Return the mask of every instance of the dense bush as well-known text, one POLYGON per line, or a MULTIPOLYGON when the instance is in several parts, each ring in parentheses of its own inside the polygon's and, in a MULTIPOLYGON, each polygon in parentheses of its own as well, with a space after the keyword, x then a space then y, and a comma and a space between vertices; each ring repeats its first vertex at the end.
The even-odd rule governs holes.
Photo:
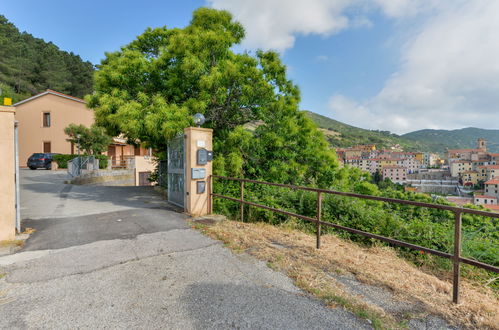
MULTIPOLYGON (((78 155, 72 154, 59 154, 53 156, 53 160, 57 163, 59 168, 67 168, 68 166, 68 162, 73 159, 77 157, 78 157, 78 155)), ((97 159, 99 160, 99 168, 102 169, 106 169, 108 165, 108 156, 104 155, 91 155, 93 156, 97 159)), ((88 156, 86 155, 81 155, 84 156, 88 156)))

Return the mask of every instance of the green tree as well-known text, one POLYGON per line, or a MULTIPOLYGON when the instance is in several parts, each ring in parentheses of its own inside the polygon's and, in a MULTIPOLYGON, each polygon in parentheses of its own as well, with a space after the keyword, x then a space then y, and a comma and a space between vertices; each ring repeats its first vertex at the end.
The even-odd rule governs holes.
POLYGON ((92 76, 94 69, 92 63, 83 61, 79 56, 61 50, 54 44, 34 37, 26 32, 22 33, 2 15, 0 15, 0 67, 0 82, 10 86, 14 91, 13 97, 15 102, 47 89, 54 89, 60 92, 80 97, 92 92, 92 76))
POLYGON ((220 174, 236 175, 284 182, 317 184, 329 187, 335 179, 335 171, 338 166, 335 154, 328 146, 327 142, 311 121, 298 108, 300 97, 299 89, 286 77, 286 69, 276 52, 236 53, 231 49, 244 38, 244 30, 240 23, 233 21, 230 12, 201 8, 194 12, 190 24, 183 29, 149 28, 135 40, 118 51, 107 54, 94 76, 95 93, 86 97, 89 106, 95 110, 96 122, 107 129, 110 135, 124 134, 129 140, 142 142, 158 150, 166 150, 166 142, 192 123, 192 115, 198 112, 203 113, 207 119, 206 126, 214 129, 215 155, 215 171, 220 174), (260 123, 254 132, 244 129, 243 125, 250 122, 260 123))
POLYGON ((104 128, 94 125, 89 128, 83 125, 71 124, 63 130, 70 137, 66 140, 76 145, 79 143, 80 147, 85 153, 90 154, 97 155, 106 150, 111 142, 112 142, 112 138, 107 134, 104 128))

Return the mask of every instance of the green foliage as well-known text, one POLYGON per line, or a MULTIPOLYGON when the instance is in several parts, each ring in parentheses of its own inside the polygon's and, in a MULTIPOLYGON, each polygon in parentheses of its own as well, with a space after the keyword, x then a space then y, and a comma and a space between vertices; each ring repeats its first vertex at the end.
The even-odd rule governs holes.
POLYGON ((99 169, 106 169, 108 166, 108 156, 106 155, 97 154, 92 155, 97 159, 99 160, 99 169))
MULTIPOLYGON (((73 159, 79 156, 75 154, 58 154, 53 156, 53 160, 57 163, 59 168, 67 168, 68 166, 68 162, 73 159)), ((108 157, 105 155, 92 155, 96 158, 99 159, 99 168, 102 169, 106 169, 108 165, 108 157)), ((86 155, 81 155, 84 156, 86 155)))
POLYGON ((71 124, 63 130, 70 137, 66 140, 76 145, 80 145, 81 150, 88 154, 97 155, 104 151, 106 151, 109 145, 112 141, 112 139, 106 132, 104 128, 94 125, 89 128, 83 125, 71 124), (77 138, 79 134, 80 138, 77 138))
POLYGON ((2 15, 0 15, 0 82, 10 87, 13 91, 14 103, 46 89, 52 89, 81 98, 92 91, 92 83, 93 65, 89 62, 85 62, 77 55, 63 51, 50 42, 46 42, 42 39, 35 38, 30 34, 20 31, 2 15))
POLYGON ((63 168, 64 169, 68 167, 68 165, 67 163, 71 160, 77 157, 78 157, 78 155, 70 154, 58 154, 53 156, 53 159, 57 164, 59 168, 63 168))
POLYGON ((116 135, 122 133, 130 140, 139 140, 149 146, 159 150, 166 150, 166 142, 192 123, 192 115, 198 112, 203 113, 207 119, 206 126, 214 129, 215 173, 256 178, 280 182, 311 184, 328 187, 335 181, 338 165, 335 154, 328 147, 327 142, 315 126, 298 108, 300 98, 298 89, 286 76, 286 69, 275 52, 258 51, 254 56, 247 53, 237 54, 230 49, 244 38, 244 29, 228 12, 204 8, 194 11, 191 23, 183 29, 156 28, 147 30, 135 40, 120 50, 106 55, 95 75, 95 93, 86 97, 88 103, 95 111, 97 123, 106 128, 109 134, 116 135), (256 121, 263 123, 253 132, 247 132, 242 125, 256 121))

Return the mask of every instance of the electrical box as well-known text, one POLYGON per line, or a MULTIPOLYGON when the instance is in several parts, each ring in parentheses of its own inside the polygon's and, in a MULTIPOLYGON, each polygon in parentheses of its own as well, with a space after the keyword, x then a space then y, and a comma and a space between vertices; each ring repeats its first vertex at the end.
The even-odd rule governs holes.
POLYGON ((213 151, 207 151, 207 161, 212 161, 213 159, 213 151))
POLYGON ((202 148, 197 150, 197 165, 206 165, 208 161, 208 152, 206 149, 202 148))
POLYGON ((191 178, 194 179, 204 179, 206 176, 206 169, 202 168, 191 168, 191 178))
POLYGON ((197 186, 197 194, 201 194, 205 193, 206 187, 206 181, 198 181, 196 182, 197 186))

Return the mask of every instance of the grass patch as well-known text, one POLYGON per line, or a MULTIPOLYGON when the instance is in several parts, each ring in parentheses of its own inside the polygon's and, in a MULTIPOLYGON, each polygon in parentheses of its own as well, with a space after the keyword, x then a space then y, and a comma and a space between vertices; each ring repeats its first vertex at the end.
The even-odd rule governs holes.
POLYGON ((5 241, 0 241, 0 247, 22 247, 24 244, 24 240, 3 240, 5 241))
POLYGON ((202 229, 204 233, 223 242, 227 247, 239 252, 244 251, 267 263, 270 268, 281 271, 291 278, 298 287, 316 297, 331 307, 342 307, 367 320, 377 329, 389 328, 394 329, 407 328, 408 320, 431 314, 444 318, 451 324, 472 328, 491 329, 499 329, 499 301, 493 290, 466 279, 462 279, 461 288, 461 304, 452 304, 450 276, 440 278, 426 272, 400 257, 394 249, 384 246, 362 246, 329 234, 322 237, 322 246, 320 250, 315 249, 315 237, 302 231, 295 222, 288 222, 279 227, 263 223, 243 223, 231 221, 225 221, 202 229), (378 306, 368 303, 360 296, 350 294, 343 284, 337 281, 335 277, 344 274, 354 274, 357 280, 367 285, 383 287, 391 292, 395 300, 401 304, 418 304, 419 310, 396 314, 392 314, 378 306))

